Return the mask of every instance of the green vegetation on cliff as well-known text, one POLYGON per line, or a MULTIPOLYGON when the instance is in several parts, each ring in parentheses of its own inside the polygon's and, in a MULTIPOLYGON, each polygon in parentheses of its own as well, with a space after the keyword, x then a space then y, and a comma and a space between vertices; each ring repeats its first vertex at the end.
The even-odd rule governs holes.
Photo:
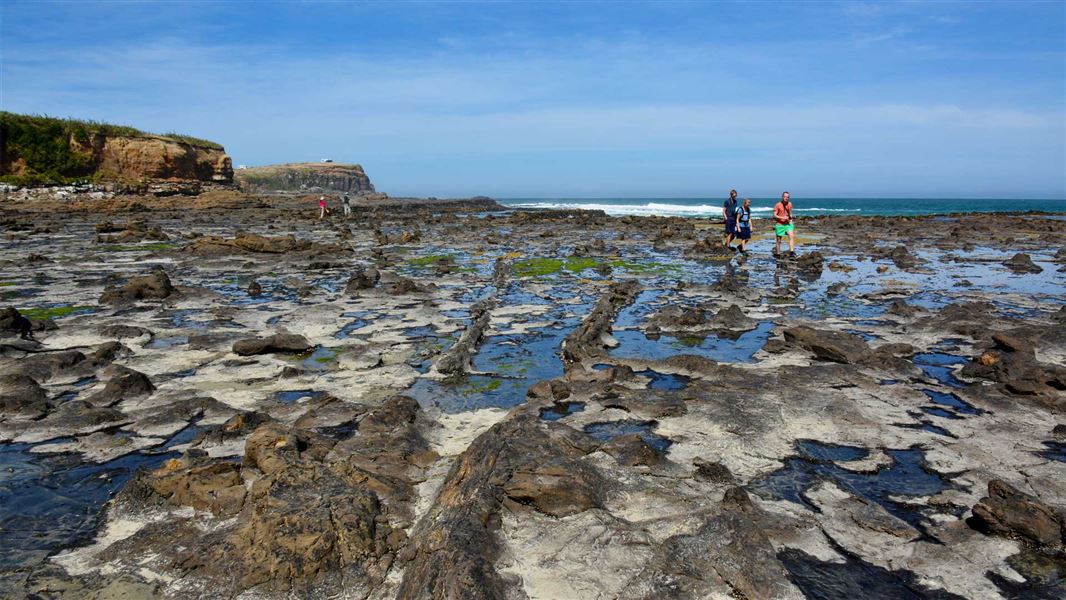
POLYGON ((36 115, 23 115, 0 110, 0 181, 17 185, 34 185, 48 183, 66 183, 95 178, 95 166, 92 154, 72 147, 71 140, 87 146, 93 134, 115 137, 159 137, 199 147, 222 150, 222 146, 214 142, 172 133, 157 136, 131 127, 85 120, 65 119, 36 115), (14 161, 25 163, 18 174, 11 172, 14 161))

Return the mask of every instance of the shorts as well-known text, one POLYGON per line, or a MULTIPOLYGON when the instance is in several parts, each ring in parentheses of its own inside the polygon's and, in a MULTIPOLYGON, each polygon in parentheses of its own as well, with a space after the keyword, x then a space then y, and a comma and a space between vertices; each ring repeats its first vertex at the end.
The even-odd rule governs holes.
POLYGON ((751 240, 751 229, 748 227, 740 227, 738 233, 738 239, 743 240, 751 240))
POLYGON ((778 237, 783 237, 787 236, 790 232, 794 231, 794 223, 790 223, 786 224, 779 224, 775 225, 775 235, 778 237))
POLYGON ((731 221, 727 221, 725 224, 725 235, 729 235, 736 233, 735 222, 731 221))

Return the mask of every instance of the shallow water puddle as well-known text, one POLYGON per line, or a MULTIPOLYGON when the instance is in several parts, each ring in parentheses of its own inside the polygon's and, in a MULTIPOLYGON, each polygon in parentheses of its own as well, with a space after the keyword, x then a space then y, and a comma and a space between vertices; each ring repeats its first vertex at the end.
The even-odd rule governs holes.
POLYGON ((582 402, 562 402, 540 409, 539 417, 543 420, 550 421, 557 421, 569 415, 584 411, 586 405, 582 402))
POLYGON ((421 378, 403 394, 413 397, 424 407, 435 407, 446 413, 453 413, 484 408, 511 408, 525 401, 525 393, 531 384, 523 379, 507 379, 481 375, 470 375, 455 381, 439 381, 427 378, 421 378))
POLYGON ((924 388, 923 393, 935 403, 943 406, 950 407, 954 414, 973 415, 981 415, 986 413, 987 411, 978 408, 963 400, 953 393, 940 392, 924 388))
POLYGON ((953 367, 966 363, 967 359, 961 356, 939 352, 917 353, 911 361, 930 377, 944 385, 956 388, 962 388, 966 386, 955 377, 953 367))
POLYGON ((957 438, 957 437, 944 428, 934 424, 927 419, 922 418, 919 414, 909 413, 913 417, 919 422, 913 423, 895 423, 894 426, 909 429, 918 429, 946 437, 957 438))
POLYGON ((1048 449, 1038 452, 1039 455, 1045 458, 1061 462, 1066 462, 1066 444, 1058 442, 1046 441, 1041 443, 1048 449))
POLYGON ((756 480, 749 486, 750 490, 764 498, 786 500, 803 505, 817 512, 817 508, 806 498, 806 491, 821 481, 830 481, 847 492, 878 504, 891 513, 921 530, 924 515, 921 510, 890 498, 932 496, 953 485, 939 474, 927 468, 922 450, 916 447, 884 451, 893 460, 891 465, 870 473, 852 471, 838 466, 831 457, 843 456, 850 460, 861 458, 866 450, 861 448, 841 447, 810 440, 796 443, 797 456, 787 459, 783 467, 756 480))
POLYGON ((318 346, 312 352, 295 355, 294 359, 300 362, 303 369, 314 371, 322 371, 328 369, 335 365, 339 349, 322 346, 318 346))
POLYGON ((318 391, 311 389, 300 389, 298 390, 289 390, 279 391, 272 394, 271 398, 283 404, 291 404, 303 399, 314 399, 323 396, 327 392, 318 391))
POLYGON ((188 343, 188 336, 173 336, 171 337, 158 337, 153 339, 144 345, 145 348, 160 349, 165 349, 181 345, 184 345, 188 343))
POLYGON ((651 369, 635 372, 636 375, 648 378, 652 381, 648 384, 648 389, 674 391, 684 389, 691 380, 687 377, 673 374, 666 374, 655 371, 651 369))
POLYGON ((166 459, 177 456, 175 452, 154 453, 132 453, 102 464, 82 462, 76 455, 32 453, 28 444, 1 444, 0 449, 0 545, 8 550, 0 554, 0 569, 5 570, 38 563, 47 555, 62 548, 69 548, 91 540, 101 521, 101 509, 106 501, 127 483, 138 468, 156 468, 166 459))
POLYGON ((789 573, 791 581, 808 597, 823 600, 852 600, 859 597, 868 600, 965 600, 963 597, 936 589, 929 589, 922 585, 918 574, 908 571, 891 571, 849 556, 843 561, 823 561, 800 550, 786 547, 777 553, 777 558, 789 573))
POLYGON ((659 424, 655 421, 627 420, 615 421, 591 423, 584 427, 585 433, 602 442, 607 442, 613 439, 624 435, 637 434, 650 446, 665 454, 673 443, 669 438, 653 433, 654 428, 659 424))
POLYGON ((662 360, 674 355, 687 354, 702 356, 720 362, 746 363, 755 361, 754 356, 766 343, 774 326, 771 321, 763 321, 753 330, 739 334, 734 340, 722 333, 710 333, 705 336, 695 336, 679 337, 663 334, 657 339, 649 339, 643 332, 635 330, 617 331, 613 335, 620 345, 609 352, 611 356, 619 358, 636 358, 650 360, 662 360))

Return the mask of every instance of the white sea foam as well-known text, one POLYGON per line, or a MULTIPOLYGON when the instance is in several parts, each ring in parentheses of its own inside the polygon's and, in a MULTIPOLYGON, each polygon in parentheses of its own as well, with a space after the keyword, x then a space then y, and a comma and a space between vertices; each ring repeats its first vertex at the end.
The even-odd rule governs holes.
MULTIPOLYGON (((587 202, 543 202, 513 203, 506 203, 510 206, 518 208, 601 210, 612 215, 635 215, 686 216, 709 217, 720 216, 722 212, 722 205, 689 205, 651 202, 643 204, 618 204, 587 202)), ((841 208, 833 209, 813 207, 793 209, 797 213, 816 213, 861 212, 861 209, 845 209, 841 208)), ((772 212, 773 207, 760 207, 752 206, 751 211, 756 214, 767 214, 772 212)))

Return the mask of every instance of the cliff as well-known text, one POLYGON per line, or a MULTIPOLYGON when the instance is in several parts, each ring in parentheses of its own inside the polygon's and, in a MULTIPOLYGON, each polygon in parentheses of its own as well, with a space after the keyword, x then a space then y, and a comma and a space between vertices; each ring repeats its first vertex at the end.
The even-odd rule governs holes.
POLYGON ((240 169, 235 172, 235 180, 242 190, 249 193, 331 191, 350 193, 354 195, 370 194, 376 191, 361 165, 356 164, 326 163, 292 163, 240 169))
POLYGON ((232 164, 223 147, 210 141, 174 134, 157 135, 118 125, 0 112, 0 180, 19 185, 66 183, 77 180, 136 182, 148 180, 170 180, 231 183, 233 176, 232 164))

